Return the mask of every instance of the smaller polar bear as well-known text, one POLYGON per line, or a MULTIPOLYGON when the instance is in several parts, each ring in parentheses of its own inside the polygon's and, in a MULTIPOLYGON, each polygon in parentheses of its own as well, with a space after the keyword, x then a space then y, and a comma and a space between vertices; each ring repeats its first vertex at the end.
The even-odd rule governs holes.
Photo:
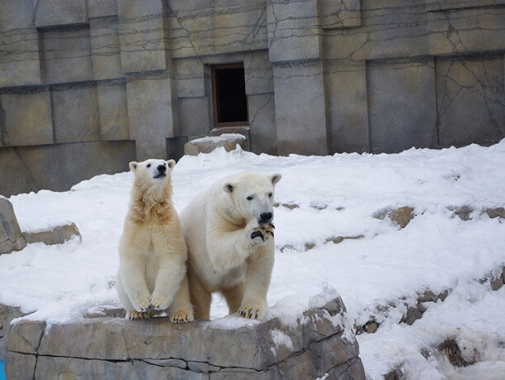
POLYGON ((221 293, 227 301, 230 314, 237 312, 242 317, 254 319, 263 319, 267 313, 266 297, 274 264, 273 203, 275 186, 282 176, 278 174, 269 175, 251 172, 247 172, 229 177, 217 182, 208 189, 194 198, 180 214, 182 229, 188 248, 188 276, 191 300, 195 311, 195 318, 209 320, 212 293, 217 292, 221 293))
POLYGON ((151 316, 153 312, 167 310, 172 322, 181 323, 193 320, 193 308, 189 301, 189 290, 186 276, 187 248, 181 230, 179 218, 172 202, 172 193, 171 172, 175 164, 174 160, 149 159, 143 162, 131 162, 129 166, 134 175, 130 206, 124 222, 124 228, 119 245, 120 264, 117 279, 117 289, 119 297, 126 311, 126 319, 143 319, 151 316))

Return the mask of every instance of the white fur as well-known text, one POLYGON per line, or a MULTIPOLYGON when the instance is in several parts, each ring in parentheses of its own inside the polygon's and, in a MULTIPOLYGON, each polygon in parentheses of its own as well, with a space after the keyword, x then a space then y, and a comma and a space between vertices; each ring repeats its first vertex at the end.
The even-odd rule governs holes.
POLYGON ((269 175, 260 173, 247 172, 229 177, 217 182, 206 191, 196 196, 180 214, 182 229, 188 248, 188 272, 191 300, 195 308, 195 318, 209 319, 210 313, 211 293, 216 292, 222 293, 227 301, 230 313, 239 312, 243 317, 263 319, 267 312, 266 296, 274 263, 274 250, 273 227, 270 220, 261 220, 262 216, 273 215, 274 186, 282 178, 280 174, 269 175), (253 232, 260 236, 253 237, 253 232))
POLYGON ((185 322, 193 320, 192 306, 189 302, 189 291, 185 275, 186 271, 187 249, 181 230, 178 215, 172 204, 172 189, 170 173, 175 164, 174 160, 165 161, 151 159, 140 163, 130 162, 130 168, 134 175, 130 206, 124 223, 124 227, 119 246, 120 263, 117 279, 117 289, 119 297, 127 313, 126 318, 137 319, 149 317, 153 311, 168 311, 172 322, 185 322))

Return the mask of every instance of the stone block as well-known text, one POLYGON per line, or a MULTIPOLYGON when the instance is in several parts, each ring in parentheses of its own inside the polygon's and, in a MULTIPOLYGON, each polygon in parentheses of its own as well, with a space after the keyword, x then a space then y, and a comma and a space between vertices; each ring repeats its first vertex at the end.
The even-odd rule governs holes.
POLYGON ((127 140, 131 137, 129 135, 127 101, 126 90, 126 85, 125 81, 116 81, 112 82, 99 82, 97 85, 97 92, 100 132, 99 132, 101 140, 127 140))
POLYGON ((362 27, 354 28, 335 29, 325 30, 324 36, 325 58, 331 59, 370 60, 376 59, 397 58, 428 55, 429 45, 426 33, 427 16, 424 2, 416 0, 404 0, 400 2, 396 1, 383 2, 371 1, 361 2, 361 16, 364 21, 362 27))
POLYGON ((244 69, 246 93, 248 95, 268 94, 273 93, 273 72, 272 65, 269 61, 268 51, 264 50, 265 51, 257 51, 249 52, 245 55, 244 64, 244 69))
MULTIPOLYGON (((18 318, 24 315, 18 307, 13 307, 1 304, 0 305, 0 360, 5 360, 7 349, 8 338, 9 334, 10 324, 13 319, 18 318)), ((0 202, 0 208, 2 207, 0 202)))
POLYGON ((326 113, 322 67, 320 61, 308 61, 295 63, 274 65, 274 82, 277 132, 278 154, 285 155, 292 153, 307 155, 327 155, 328 147, 326 124, 326 113))
POLYGON ((30 355, 26 355, 22 354, 12 353, 6 358, 5 363, 5 368, 12 368, 12 370, 9 374, 9 378, 16 379, 33 379, 35 371, 37 360, 36 356, 30 355))
MULTIPOLYGON (((47 331, 43 322, 21 320, 11 327, 6 364, 6 374, 21 379, 43 376, 47 378, 69 377, 100 378, 107 377, 131 379, 155 378, 194 379, 244 379, 313 378, 332 373, 344 376, 352 371, 354 380, 366 379, 359 356, 359 347, 350 330, 343 331, 344 308, 341 298, 336 298, 332 307, 314 308, 301 315, 296 326, 285 325, 277 318, 261 322, 244 322, 243 326, 229 327, 218 322, 197 322, 174 326, 164 317, 138 321, 109 317, 85 318, 66 324, 54 324, 47 331), (320 334, 316 340, 303 335, 317 330, 320 334), (37 367, 24 365, 36 359, 37 367), (24 364, 19 357, 26 358, 24 364)), ((235 315, 226 318, 240 318, 235 315)))
POLYGON ((168 15, 169 35, 169 44, 171 56, 175 58, 202 56, 264 49, 268 47, 266 28, 265 5, 265 0, 235 1, 187 1, 171 2, 168 15))
POLYGON ((505 49, 505 23, 503 22, 505 15, 505 7, 501 6, 489 6, 460 9, 451 9, 438 12, 428 12, 429 53, 432 55, 438 55, 488 51, 505 49))
POLYGON ((30 147, 10 148, 0 149, 0 166, 2 170, 2 174, 9 178, 15 178, 15 181, 0 181, 0 194, 7 196, 20 193, 45 189, 56 191, 67 191, 74 185, 82 180, 89 179, 99 174, 112 174, 128 170, 128 162, 135 160, 135 143, 131 141, 115 141, 111 142, 101 141, 96 142, 63 144, 30 147))
POLYGON ((200 97, 196 98, 179 98, 178 102, 180 113, 180 133, 184 136, 201 136, 207 134, 212 128, 211 124, 212 116, 212 106, 211 99, 207 97, 200 97))
POLYGON ((481 143, 486 144, 498 141, 505 137, 505 98, 503 66, 504 68, 503 56, 480 56, 466 57, 442 58, 436 60, 436 71, 437 111, 440 145, 445 146, 455 145, 459 146, 472 143, 481 143))
POLYGON ((36 10, 35 19, 35 25, 37 28, 52 27, 68 25, 78 25, 87 23, 86 0, 39 0, 36 10))
POLYGON ((371 62, 367 63, 369 116, 371 147, 373 153, 395 153, 413 147, 422 147, 435 148, 437 141, 436 116, 435 79, 434 61, 430 58, 417 60, 399 60, 371 62))
POLYGON ((50 92, 45 90, 34 90, 32 91, 17 93, 8 93, 0 95, 0 107, 5 113, 5 120, 4 129, 2 133, 2 146, 17 146, 40 145, 53 144, 53 138, 51 102, 50 92))
POLYGON ((173 105, 172 90, 172 81, 167 72, 161 72, 155 74, 137 77, 133 76, 129 77, 126 84, 127 92, 128 116, 129 120, 130 136, 136 140, 137 160, 140 161, 153 157, 163 157, 166 152, 166 138, 173 137, 176 135, 178 125, 177 125, 174 114, 177 110, 177 106, 173 105))
POLYGON ((140 2, 133 0, 118 0, 117 5, 119 25, 119 37, 121 53, 121 61, 122 71, 126 73, 159 70, 163 70, 167 68, 166 57, 162 0, 144 0, 140 2))
POLYGON ((32 0, 22 0, 16 1, 4 0, 0 0, 0 87, 30 85, 41 83, 41 77, 39 55, 38 36, 37 31, 33 25, 33 15, 34 9, 32 0))
POLYGON ((331 61, 327 63, 326 77, 326 81, 328 88, 328 117, 330 141, 330 153, 357 152, 361 153, 370 151, 368 121, 368 108, 366 66, 364 61, 352 62, 331 61))
POLYGON ((275 113, 274 94, 270 93, 271 94, 248 95, 249 124, 250 136, 249 143, 251 151, 257 154, 265 153, 273 155, 277 155, 277 146, 275 113))
POLYGON ((112 16, 117 16, 117 0, 87 0, 87 13, 89 18, 107 17, 112 16))
POLYGON ((77 26, 55 29, 49 29, 40 31, 41 37, 43 62, 44 68, 44 79, 45 83, 60 83, 86 81, 93 79, 91 54, 90 31, 88 26, 77 26))
POLYGON ((4 253, 9 253, 15 250, 21 250, 26 246, 26 242, 21 232, 12 204, 6 199, 0 197, 0 255, 4 253))
POLYGON ((204 64, 200 58, 193 58, 189 59, 178 59, 173 61, 177 96, 180 98, 193 97, 201 97, 205 96, 204 64))
POLYGON ((362 25, 360 6, 360 0, 318 0, 318 14, 319 24, 321 28, 326 29, 342 28, 357 27, 362 25))
POLYGON ((93 79, 98 80, 111 79, 123 77, 122 73, 120 52, 119 35, 119 29, 117 17, 107 17, 90 19, 90 30, 92 62, 93 75, 93 79))
POLYGON ((56 143, 68 143, 90 141, 98 140, 99 136, 98 104, 96 84, 87 84, 83 86, 65 86, 52 89, 54 134, 56 143))
POLYGON ((281 2, 271 2, 267 3, 267 21, 269 56, 270 62, 281 62, 301 60, 316 59, 320 57, 320 41, 317 14, 317 0, 290 0, 281 2), (292 32, 296 30, 296 34, 292 32))
POLYGON ((32 232, 25 232, 23 235, 27 243, 34 243, 41 242, 47 245, 63 244, 65 242, 75 237, 81 239, 81 235, 75 223, 71 223, 63 225, 56 226, 51 229, 46 231, 32 232))
POLYGON ((215 149, 219 147, 224 147, 227 152, 231 151, 235 149, 237 145, 241 145, 242 149, 247 150, 248 146, 248 142, 245 136, 238 134, 232 134, 225 133, 218 136, 209 136, 201 138, 195 139, 186 143, 184 147, 184 155, 191 155, 195 156, 201 153, 209 153, 215 149))

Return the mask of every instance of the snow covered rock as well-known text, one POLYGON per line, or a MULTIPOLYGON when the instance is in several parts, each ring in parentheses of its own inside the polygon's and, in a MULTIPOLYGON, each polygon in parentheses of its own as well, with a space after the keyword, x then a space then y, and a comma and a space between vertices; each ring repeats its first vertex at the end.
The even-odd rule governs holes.
POLYGON ((263 322, 245 320, 236 316, 230 316, 210 322, 198 322, 181 325, 171 324, 167 318, 156 318, 140 321, 130 321, 123 318, 105 317, 87 318, 67 324, 55 324, 48 327, 45 322, 22 319, 11 326, 6 363, 6 377, 19 379, 46 378, 111 378, 134 379, 161 378, 208 379, 300 379, 322 377, 326 379, 366 379, 360 358, 358 344, 345 318, 345 307, 339 297, 324 306, 307 310, 297 319, 296 326, 274 317, 263 322))
POLYGON ((0 254, 9 253, 15 250, 21 250, 26 246, 26 242, 22 234, 12 205, 10 201, 4 198, 0 198, 0 254))
POLYGON ((64 225, 55 226, 47 230, 35 232, 28 232, 22 233, 19 225, 12 205, 9 200, 0 197, 0 255, 4 253, 9 253, 21 250, 26 247, 27 243, 43 242, 47 245, 61 244, 69 240, 75 236, 82 238, 76 224, 71 222, 64 225))
POLYGON ((231 151, 236 148, 237 144, 241 146, 242 149, 247 150, 248 146, 248 142, 246 137, 244 135, 236 133, 225 133, 218 136, 209 136, 196 139, 192 140, 185 144, 184 149, 184 153, 187 155, 191 155, 195 156, 201 153, 209 153, 215 149, 219 147, 224 147, 226 151, 231 151))

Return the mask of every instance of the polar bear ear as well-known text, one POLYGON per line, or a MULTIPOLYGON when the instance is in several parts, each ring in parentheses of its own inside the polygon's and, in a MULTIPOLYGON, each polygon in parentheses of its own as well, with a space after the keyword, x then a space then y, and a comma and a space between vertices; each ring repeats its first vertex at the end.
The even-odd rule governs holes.
POLYGON ((135 162, 133 161, 129 163, 129 166, 131 171, 135 171, 136 170, 138 166, 138 162, 135 162))
POLYGON ((282 177, 282 175, 278 173, 277 174, 273 174, 271 177, 272 184, 275 186, 281 179, 282 177))
POLYGON ((232 183, 228 182, 223 185, 223 190, 228 193, 232 193, 234 189, 234 185, 232 183))
POLYGON ((168 167, 168 168, 173 169, 173 168, 176 164, 175 160, 171 159, 167 161, 166 162, 166 163, 168 167))

